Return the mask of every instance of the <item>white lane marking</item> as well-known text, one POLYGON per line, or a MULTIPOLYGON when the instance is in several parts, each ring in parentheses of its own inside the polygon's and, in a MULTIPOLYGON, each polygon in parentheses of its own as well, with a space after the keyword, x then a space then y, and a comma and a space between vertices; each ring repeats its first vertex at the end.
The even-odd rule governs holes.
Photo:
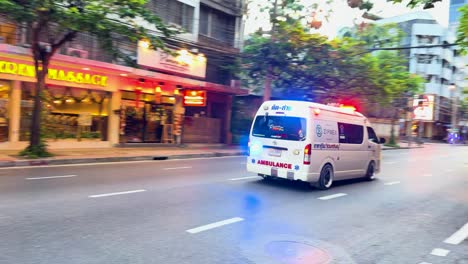
POLYGON ((421 263, 418 264, 431 264, 433 263, 425 262, 421 262, 421 263))
POLYGON ((457 231, 444 241, 444 243, 456 245, 460 244, 462 241, 468 238, 468 224, 467 222, 464 226, 457 231))
POLYGON ((51 165, 24 166, 12 167, 1 167, 0 170, 9 170, 22 169, 41 168, 64 167, 72 167, 87 166, 110 165, 124 164, 143 163, 150 163, 171 162, 183 160, 195 160, 218 159, 241 158, 245 158, 245 156, 241 156, 237 155, 238 156, 228 156, 216 157, 198 158, 176 159, 171 159, 158 161, 154 160, 132 161, 127 161, 107 162, 91 163, 73 164, 51 165))
POLYGON ((320 197, 317 199, 324 200, 328 200, 344 196, 348 195, 344 193, 338 193, 336 194, 325 196, 320 197))
POLYGON ((440 248, 434 248, 430 254, 436 256, 444 257, 448 255, 450 251, 451 250, 448 250, 440 248))
POLYGON ((129 194, 143 192, 147 191, 145 190, 141 189, 139 190, 125 191, 121 192, 109 193, 94 195, 87 196, 90 198, 96 198, 112 196, 118 195, 129 194))
POLYGON ((188 169, 193 168, 191 166, 188 166, 184 167, 177 167, 167 168, 163 168, 163 170, 171 170, 184 169, 188 169))
POLYGON ((426 173, 427 174, 423 174, 423 177, 431 177, 434 175, 430 174, 426 173))
POLYGON ((389 185, 387 186, 391 185, 394 185, 402 183, 399 181, 394 181, 392 182, 388 182, 383 185, 389 185))
POLYGON ((236 217, 232 218, 224 220, 206 225, 198 227, 191 229, 185 231, 192 234, 193 234, 205 231, 211 229, 234 223, 239 222, 244 220, 244 219, 239 217, 236 217))
POLYGON ((231 181, 236 181, 250 179, 259 178, 259 176, 250 176, 246 177, 242 177, 229 179, 231 181))
POLYGON ((63 175, 61 176, 52 176, 36 177, 31 177, 25 179, 27 180, 33 180, 48 179, 65 178, 75 177, 78 175, 63 175))

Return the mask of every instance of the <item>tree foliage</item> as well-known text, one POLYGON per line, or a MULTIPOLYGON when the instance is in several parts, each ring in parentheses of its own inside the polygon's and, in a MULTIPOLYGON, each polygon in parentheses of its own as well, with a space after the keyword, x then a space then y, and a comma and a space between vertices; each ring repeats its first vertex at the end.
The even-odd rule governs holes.
POLYGON ((115 58, 127 57, 119 48, 119 44, 126 41, 134 44, 139 40, 144 39, 150 42, 150 49, 164 48, 163 37, 168 37, 175 34, 177 30, 169 28, 146 7, 146 0, 96 0, 92 1, 82 0, 0 0, 0 14, 19 25, 24 25, 31 29, 30 34, 32 54, 34 60, 37 81, 32 121, 30 144, 23 154, 31 156, 45 156, 45 145, 40 142, 40 130, 42 101, 41 96, 50 62, 56 52, 67 42, 71 42, 81 33, 87 33, 97 38, 102 49, 110 54, 115 58), (43 42, 49 43, 44 46, 43 42))
MULTIPOLYGON (((435 8, 434 4, 443 0, 391 0, 387 0, 388 2, 392 2, 395 4, 399 3, 403 3, 407 6, 411 8, 419 7, 421 6, 425 9, 435 8)), ((373 2, 376 0, 365 0, 367 1, 359 0, 347 0, 349 6, 353 8, 358 8, 362 9, 371 10, 373 6, 373 2)))
POLYGON ((245 83, 255 91, 260 91, 268 68, 272 66, 273 77, 273 95, 285 98, 313 100, 325 103, 354 100, 391 104, 394 98, 400 96, 406 92, 414 93, 420 89, 424 80, 420 77, 409 74, 404 58, 397 52, 386 51, 370 53, 366 51, 371 47, 385 47, 395 45, 402 38, 402 33, 398 31, 396 25, 357 27, 351 30, 348 36, 328 41, 326 37, 316 34, 311 34, 308 29, 298 22, 279 23, 275 39, 258 31, 247 41, 243 55, 240 74, 245 83))
POLYGON ((467 48, 468 46, 468 5, 464 5, 458 10, 461 14, 459 24, 457 35, 457 41, 463 48, 467 48))

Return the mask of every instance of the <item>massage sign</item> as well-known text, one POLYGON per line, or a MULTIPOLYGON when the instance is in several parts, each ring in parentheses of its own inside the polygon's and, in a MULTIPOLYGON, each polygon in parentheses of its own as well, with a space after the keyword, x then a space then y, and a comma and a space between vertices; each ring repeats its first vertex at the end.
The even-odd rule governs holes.
MULTIPOLYGON (((80 72, 70 71, 59 69, 49 68, 47 77, 49 80, 62 81, 72 83, 84 84, 88 84, 105 87, 107 86, 108 77, 102 75, 86 73, 80 72)), ((24 64, 5 61, 0 61, 0 73, 35 78, 36 76, 34 66, 24 64)))

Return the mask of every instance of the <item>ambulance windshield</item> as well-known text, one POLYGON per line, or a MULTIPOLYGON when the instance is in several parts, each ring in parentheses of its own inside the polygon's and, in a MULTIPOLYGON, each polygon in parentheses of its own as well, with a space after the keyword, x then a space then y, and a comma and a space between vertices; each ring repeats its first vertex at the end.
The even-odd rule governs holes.
POLYGON ((257 116, 254 123, 252 134, 253 136, 258 137, 270 138, 297 141, 301 141, 305 140, 306 132, 306 119, 298 117, 274 116, 267 116, 257 116))

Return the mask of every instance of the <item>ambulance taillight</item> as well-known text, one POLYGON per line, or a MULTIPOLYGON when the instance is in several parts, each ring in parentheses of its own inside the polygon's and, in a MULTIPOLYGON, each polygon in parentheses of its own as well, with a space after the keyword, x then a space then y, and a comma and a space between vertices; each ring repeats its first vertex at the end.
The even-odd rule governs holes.
POLYGON ((306 165, 310 165, 311 161, 311 144, 309 144, 305 146, 304 151, 304 157, 303 164, 306 165))

